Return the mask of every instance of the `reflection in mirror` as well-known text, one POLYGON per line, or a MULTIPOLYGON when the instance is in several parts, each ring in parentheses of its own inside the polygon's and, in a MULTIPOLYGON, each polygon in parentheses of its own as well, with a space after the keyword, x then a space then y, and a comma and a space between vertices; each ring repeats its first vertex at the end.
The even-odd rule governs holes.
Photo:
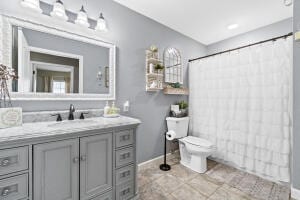
POLYGON ((183 72, 180 52, 175 48, 172 47, 165 49, 163 59, 164 59, 165 73, 165 82, 168 83, 176 83, 178 82, 182 84, 183 82, 183 72))
MULTIPOLYGON (((49 58, 53 57, 54 58, 58 56, 53 56, 32 52, 30 57, 31 59, 31 64, 33 72, 33 79, 32 77, 33 83, 32 82, 33 90, 28 89, 32 92, 40 92, 63 93, 78 93, 79 89, 79 84, 77 80, 79 80, 78 60, 74 59, 70 59, 61 57, 62 62, 69 65, 53 64, 58 62, 42 62, 36 61, 35 56, 38 58, 44 56, 49 58)), ((55 61, 61 60, 59 58, 55 61)), ((43 59, 44 61, 47 59, 43 59)))
POLYGON ((95 45, 59 36, 15 26, 13 26, 13 43, 12 62, 15 69, 19 76, 19 80, 12 82, 12 91, 26 93, 57 93, 61 94, 70 93, 101 94, 105 94, 109 93, 109 86, 107 77, 109 77, 109 66, 110 52, 109 48, 95 45))

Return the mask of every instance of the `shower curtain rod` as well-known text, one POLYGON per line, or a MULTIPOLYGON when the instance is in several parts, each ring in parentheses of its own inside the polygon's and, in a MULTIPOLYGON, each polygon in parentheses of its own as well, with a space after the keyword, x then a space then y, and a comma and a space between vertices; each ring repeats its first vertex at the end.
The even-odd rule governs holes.
POLYGON ((243 46, 227 50, 212 54, 205 56, 200 57, 192 59, 189 59, 188 62, 192 62, 198 60, 210 57, 218 55, 229 52, 245 48, 256 45, 272 41, 275 41, 282 38, 286 38, 293 35, 293 32, 292 32, 288 33, 288 34, 277 37, 262 41, 258 42, 243 46))

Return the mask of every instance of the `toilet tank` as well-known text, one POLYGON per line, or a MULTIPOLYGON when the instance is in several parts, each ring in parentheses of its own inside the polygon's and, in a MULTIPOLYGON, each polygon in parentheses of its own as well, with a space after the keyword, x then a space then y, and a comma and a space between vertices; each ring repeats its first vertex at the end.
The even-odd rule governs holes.
POLYGON ((179 138, 186 137, 188 133, 188 131, 189 117, 177 118, 172 117, 168 117, 167 119, 166 117, 168 131, 172 130, 176 133, 176 137, 174 138, 179 138))

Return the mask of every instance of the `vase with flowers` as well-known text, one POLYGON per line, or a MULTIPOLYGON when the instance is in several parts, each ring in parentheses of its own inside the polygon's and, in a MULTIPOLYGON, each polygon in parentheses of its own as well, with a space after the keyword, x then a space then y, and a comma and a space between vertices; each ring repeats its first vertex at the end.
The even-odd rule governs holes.
POLYGON ((19 78, 18 77, 15 73, 14 69, 12 69, 6 66, 7 65, 0 64, 0 128, 4 128, 21 125, 22 123, 22 108, 18 107, 13 107, 12 104, 9 91, 8 85, 8 81, 12 80, 16 80, 19 78))

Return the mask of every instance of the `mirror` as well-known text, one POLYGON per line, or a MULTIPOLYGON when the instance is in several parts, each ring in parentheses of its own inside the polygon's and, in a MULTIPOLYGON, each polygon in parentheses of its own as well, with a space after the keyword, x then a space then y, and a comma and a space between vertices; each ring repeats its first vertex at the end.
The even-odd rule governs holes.
POLYGON ((3 17, 10 26, 11 30, 9 34, 12 39, 11 44, 11 64, 20 79, 10 82, 10 89, 12 93, 12 97, 31 98, 72 98, 84 99, 88 98, 106 100, 115 98, 115 45, 86 37, 50 28, 13 18, 3 17))
POLYGON ((164 53, 163 58, 165 69, 165 82, 168 83, 175 83, 180 82, 178 83, 183 84, 183 73, 181 57, 180 52, 175 48, 171 47, 166 49, 165 49, 164 53))

